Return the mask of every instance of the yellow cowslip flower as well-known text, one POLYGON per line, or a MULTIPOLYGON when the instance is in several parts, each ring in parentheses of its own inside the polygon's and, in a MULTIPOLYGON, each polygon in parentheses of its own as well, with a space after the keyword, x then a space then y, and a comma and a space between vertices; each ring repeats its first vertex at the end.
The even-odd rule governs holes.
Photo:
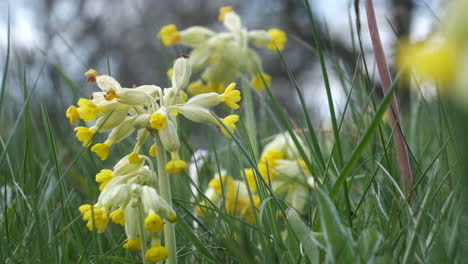
POLYGON ((125 226, 125 214, 123 209, 122 208, 118 208, 120 209, 114 210, 114 211, 110 213, 110 217, 113 222, 117 224, 120 224, 121 226, 125 226))
POLYGON ((261 91, 265 89, 266 88, 265 84, 265 83, 266 83, 269 87, 271 84, 271 76, 265 73, 263 73, 260 75, 257 74, 252 77, 251 82, 252 88, 253 86, 256 90, 261 91), (263 75, 263 80, 262 78, 263 75), (264 80, 265 82, 264 84, 264 80))
POLYGON ((112 170, 104 169, 99 172, 101 173, 96 174, 95 180, 97 181, 95 182, 100 182, 99 190, 101 190, 101 192, 104 188, 109 182, 113 177, 113 172, 112 170))
POLYGON ((189 84, 187 88, 187 91, 193 96, 204 93, 204 89, 205 89, 204 85, 200 82, 193 82, 189 84))
POLYGON ((221 98, 221 102, 223 102, 231 108, 234 109, 238 109, 239 107, 240 106, 236 103, 239 102, 241 99, 241 92, 238 90, 234 90, 236 85, 236 83, 231 83, 225 90, 221 98))
POLYGON ((166 127, 167 119, 166 115, 165 115, 161 113, 155 113, 151 115, 150 123, 151 127, 157 130, 162 130, 166 127))
POLYGON ((168 69, 166 73, 166 74, 169 79, 170 80, 171 80, 173 75, 173 71, 174 71, 172 67, 168 69))
POLYGON ((284 46, 287 40, 287 37, 284 31, 274 28, 268 30, 268 34, 270 35, 271 39, 271 41, 267 44, 267 48, 273 51, 276 51, 276 46, 280 51, 284 50, 284 46))
POLYGON ((87 128, 89 127, 77 127, 74 129, 77 133, 76 134, 76 138, 82 143, 84 147, 88 147, 91 143, 91 141, 97 130, 95 127, 87 128))
POLYGON ((214 178, 209 182, 208 187, 213 189, 217 195, 221 195, 222 193, 222 188, 223 184, 227 185, 229 184, 227 183, 232 181, 232 179, 230 176, 223 175, 214 178))
POLYGON ((156 149, 156 145, 154 143, 150 148, 149 152, 150 156, 156 157, 157 155, 156 149))
POLYGON ((233 10, 232 6, 224 6, 219 9, 219 13, 218 20, 220 21, 224 21, 225 15, 228 13, 233 11, 233 10))
POLYGON ((207 209, 203 207, 206 207, 206 203, 204 202, 200 202, 195 208, 196 215, 202 217, 200 216, 204 216, 206 215, 205 210, 207 210, 207 209))
MULTIPOLYGON (((224 123, 227 128, 232 132, 233 134, 236 128, 235 122, 236 124, 239 120, 239 116, 237 115, 230 115, 220 120, 224 123)), ((231 136, 222 124, 218 123, 219 127, 220 127, 221 131, 227 138, 231 138, 231 136)))
POLYGON ((145 219, 144 222, 145 228, 150 231, 154 232, 158 232, 162 229, 163 225, 163 222, 160 216, 154 213, 150 213, 145 219))
POLYGON ((257 189, 257 185, 255 177, 254 169, 250 168, 246 168, 248 169, 244 169, 244 172, 247 179, 248 185, 250 186, 251 190, 251 191, 255 191, 257 189))
POLYGON ((452 80, 457 71, 458 65, 458 58, 461 56, 456 44, 450 40, 442 38, 438 39, 430 39, 415 43, 407 43, 403 42, 400 46, 397 58, 397 63, 398 67, 404 70, 414 70, 417 76, 423 79, 447 82, 452 80))
POLYGON ((161 28, 160 32, 159 32, 158 36, 161 40, 165 46, 173 45, 177 44, 180 40, 180 34, 177 30, 177 28, 174 24, 170 24, 161 28))
POLYGON ((160 245, 156 244, 146 251, 145 255, 145 259, 148 261, 153 262, 158 262, 162 260, 166 260, 167 259, 169 255, 169 251, 164 247, 160 245))
POLYGON ((98 115, 99 111, 98 107, 94 104, 94 102, 88 99, 81 98, 77 103, 79 107, 78 106, 77 111, 78 113, 80 118, 87 122, 93 121, 98 115))
POLYGON ((89 83, 93 83, 95 82, 98 75, 98 72, 96 70, 92 69, 88 70, 85 74, 84 72, 84 76, 88 77, 87 82, 89 83))
POLYGON ((258 165, 258 169, 264 179, 268 181, 268 180, 272 180, 275 178, 276 174, 276 172, 274 168, 268 166, 267 163, 261 163, 259 164, 258 165))
POLYGON ((267 163, 270 168, 273 168, 277 166, 277 160, 283 159, 284 155, 282 151, 279 149, 271 148, 273 149, 269 149, 260 159, 260 163, 267 163))
POLYGON ((138 164, 140 159, 139 154, 135 152, 132 152, 128 157, 129 162, 133 164, 138 164))
POLYGON ((166 164, 165 169, 168 173, 179 173, 184 170, 188 170, 188 166, 186 162, 180 159, 172 159, 166 164))
POLYGON ((109 142, 105 142, 103 143, 99 143, 94 145, 91 149, 92 152, 94 152, 103 160, 107 159, 107 158, 109 154, 109 149, 111 145, 109 142))
POLYGON ((125 248, 132 251, 136 251, 141 250, 141 241, 137 238, 128 238, 126 242, 123 246, 125 248))
POLYGON ((91 231, 92 231, 96 230, 99 234, 100 233, 104 232, 107 227, 109 219, 106 211, 102 208, 87 204, 79 206, 79 210, 83 216, 83 220, 87 221, 86 227, 91 231))
POLYGON ((79 117, 79 115, 78 111, 76 107, 72 105, 66 111, 66 117, 69 119, 70 123, 71 124, 72 124, 76 123, 79 117))

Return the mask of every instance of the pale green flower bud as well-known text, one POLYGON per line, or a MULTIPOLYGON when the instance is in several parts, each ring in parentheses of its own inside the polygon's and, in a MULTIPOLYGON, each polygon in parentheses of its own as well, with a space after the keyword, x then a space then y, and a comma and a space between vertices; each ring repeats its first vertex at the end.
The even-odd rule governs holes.
POLYGON ((114 176, 120 176, 130 174, 130 173, 139 169, 143 166, 144 160, 145 159, 140 159, 138 163, 137 164, 133 164, 129 162, 129 155, 127 155, 121 159, 114 167, 113 169, 114 171, 114 176))
POLYGON ((208 60, 212 54, 210 48, 207 46, 202 46, 195 48, 190 54, 190 59, 192 67, 193 72, 197 72, 204 68, 208 62, 208 60))
POLYGON ((124 112, 118 112, 114 111, 109 113, 102 117, 98 118, 96 122, 96 126, 98 127, 100 132, 109 130, 114 128, 121 124, 125 119, 128 113, 124 112))
POLYGON ((241 30, 242 28, 240 17, 234 12, 228 12, 230 13, 225 14, 224 20, 224 24, 226 28, 232 32, 236 32, 241 30))
POLYGON ((117 91, 121 89, 121 87, 119 83, 112 77, 107 75, 101 75, 96 78, 96 82, 98 86, 103 92, 107 92, 111 90, 113 90, 117 91))
POLYGON ((265 46, 271 41, 271 37, 269 33, 267 31, 263 30, 253 30, 248 32, 248 41, 258 46, 265 46))
POLYGON ((189 99, 186 104, 189 105, 193 105, 201 107, 209 108, 219 104, 221 102, 220 100, 220 96, 218 93, 212 92, 210 93, 206 93, 194 96, 189 99))
POLYGON ((134 123, 135 124, 133 124, 136 129, 142 129, 146 127, 147 126, 151 116, 150 114, 141 114, 137 116, 136 117, 134 123))
POLYGON ((185 58, 178 58, 175 63, 173 69, 172 81, 173 87, 176 91, 184 89, 187 85, 189 81, 191 73, 191 67, 189 59, 185 58))
POLYGON ((179 112, 187 118, 195 122, 204 123, 216 123, 217 120, 216 120, 210 112, 205 108, 199 106, 186 104, 185 105, 178 107, 179 112))
POLYGON ((121 88, 117 93, 118 101, 124 104, 133 105, 143 105, 148 102, 151 98, 149 95, 142 90, 137 89, 133 88, 121 88))
POLYGON ((108 140, 111 144, 118 142, 127 137, 134 132, 135 128, 134 127, 134 123, 136 119, 136 116, 132 117, 127 117, 122 124, 117 127, 113 129, 109 135, 108 140))
POLYGON ((204 27, 198 26, 194 26, 179 32, 180 33, 181 39, 180 43, 184 45, 195 47, 200 45, 204 43, 204 42, 215 34, 214 32, 204 27))
POLYGON ((179 138, 178 137, 176 127, 173 122, 170 118, 168 118, 166 124, 165 128, 161 130, 159 130, 159 135, 163 145, 164 149, 169 152, 176 152, 179 150, 180 146, 179 138))

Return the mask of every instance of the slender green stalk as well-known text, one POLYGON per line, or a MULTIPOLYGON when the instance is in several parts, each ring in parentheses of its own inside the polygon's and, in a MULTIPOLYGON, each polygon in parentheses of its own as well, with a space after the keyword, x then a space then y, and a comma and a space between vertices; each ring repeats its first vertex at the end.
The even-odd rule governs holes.
POLYGON ((253 106, 253 101, 251 88, 249 84, 245 78, 241 78, 242 89, 243 105, 245 122, 248 136, 250 142, 254 153, 255 157, 258 157, 258 153, 259 149, 257 138, 254 107, 253 106))
MULTIPOLYGON (((155 140, 157 155, 157 162, 159 182, 159 192, 163 199, 165 199, 168 204, 172 206, 171 194, 169 174, 165 171, 166 159, 166 154, 161 141, 158 134, 152 134, 155 140)), ((175 224, 167 222, 164 225, 164 232, 165 246, 169 252, 169 256, 166 263, 169 264, 177 264, 177 257, 175 231, 175 224)))

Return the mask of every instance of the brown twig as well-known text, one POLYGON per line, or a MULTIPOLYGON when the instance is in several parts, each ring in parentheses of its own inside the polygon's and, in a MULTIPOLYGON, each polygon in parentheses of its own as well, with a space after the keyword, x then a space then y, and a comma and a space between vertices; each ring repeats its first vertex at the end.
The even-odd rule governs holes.
MULTIPOLYGON (((412 174, 407 147, 405 143, 400 116, 399 110, 395 95, 394 94, 391 103, 391 107, 387 109, 387 113, 390 119, 392 127, 398 127, 393 135, 393 136, 397 158, 403 190, 406 196, 409 197, 413 186, 413 181, 412 174)), ((382 85, 383 93, 386 94, 392 83, 389 69, 387 64, 382 46, 378 29, 374 10, 372 0, 366 0, 365 3, 366 12, 370 34, 378 70, 382 85)), ((414 202, 414 195, 412 200, 414 202)))

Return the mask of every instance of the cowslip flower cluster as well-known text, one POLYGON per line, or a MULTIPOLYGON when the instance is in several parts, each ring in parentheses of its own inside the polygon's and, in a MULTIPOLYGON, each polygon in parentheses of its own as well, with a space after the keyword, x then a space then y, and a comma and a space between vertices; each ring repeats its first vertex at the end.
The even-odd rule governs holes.
MULTIPOLYGON (((77 138, 86 147, 90 146, 96 133, 111 130, 105 142, 95 144, 91 149, 103 160, 107 159, 111 146, 137 131, 137 141, 133 150, 129 157, 129 161, 134 163, 138 162, 138 155, 149 134, 157 132, 162 142, 162 147, 171 154, 171 159, 166 166, 166 171, 170 173, 178 173, 183 170, 187 169, 187 165, 179 156, 180 142, 177 133, 176 115, 180 114, 192 121, 202 123, 211 123, 217 125, 226 137, 231 138, 221 122, 234 133, 236 123, 239 119, 238 115, 230 115, 218 121, 208 109, 222 103, 233 109, 239 109, 238 103, 241 99, 241 92, 235 89, 236 84, 232 83, 220 94, 215 92, 194 96, 189 99, 184 90, 192 73, 189 58, 178 58, 174 65, 174 74, 172 80, 172 87, 163 89, 154 85, 145 85, 133 88, 122 88, 118 82, 110 76, 93 74, 92 78, 96 79, 97 84, 101 91, 93 93, 92 99, 78 99, 77 107, 72 105, 66 110, 66 115, 73 125, 79 118, 87 122, 97 119, 95 125, 88 127, 79 126, 75 128, 77 138)), ((154 144, 149 152, 155 154, 155 146, 154 144)))
MULTIPOLYGON (((291 137, 288 133, 283 133, 275 136, 264 148, 257 167, 261 177, 270 185, 274 194, 278 196, 283 196, 285 201, 298 211, 302 210, 307 202, 309 191, 316 186, 313 178, 305 163, 301 158, 297 149, 291 137)), ((222 205, 223 197, 227 214, 228 213, 242 217, 249 222, 254 222, 253 210, 259 208, 261 200, 258 194, 258 179, 256 172, 253 168, 247 168, 240 172, 242 179, 245 176, 246 181, 241 181, 235 180, 224 172, 220 174, 215 174, 214 178, 210 181, 204 195, 209 200, 218 207, 222 205), (249 195, 249 188, 252 195, 253 207, 249 195)), ((197 206, 196 211, 199 216, 205 216, 208 209, 206 202, 202 202, 197 206)))
MULTIPOLYGON (((204 27, 198 26, 193 26, 181 31, 180 32, 174 24, 167 25, 161 28, 158 36, 161 40, 163 44, 167 46, 179 44, 193 48, 190 54, 192 60, 194 72, 202 72, 199 80, 191 83, 187 90, 193 95, 211 92, 215 92, 222 93, 226 83, 234 82, 239 76, 251 76, 251 85, 258 90, 262 90, 265 88, 263 80, 269 84, 271 81, 271 77, 267 73, 257 74, 258 68, 262 70, 261 60, 255 51, 249 47, 249 43, 261 47, 265 47, 271 51, 283 50, 287 37, 283 31, 273 28, 267 31, 263 30, 253 30, 249 31, 242 25, 240 17, 229 6, 220 8, 219 21, 223 21, 224 25, 228 31, 216 33, 204 27)), ((172 70, 168 70, 168 75, 171 75, 172 70)))
POLYGON ((79 126, 75 128, 77 138, 85 147, 89 147, 103 160, 107 159, 111 150, 111 146, 128 137, 136 132, 136 142, 133 150, 120 160, 112 170, 105 169, 96 175, 96 181, 100 183, 99 189, 102 191, 95 205, 86 204, 79 208, 88 229, 100 233, 104 232, 110 220, 125 227, 127 240, 123 246, 130 250, 140 250, 147 241, 151 241, 151 247, 145 252, 145 258, 150 261, 159 261, 168 257, 168 250, 160 244, 160 231, 164 225, 164 221, 172 223, 176 221, 177 217, 168 200, 158 194, 157 180, 159 176, 154 172, 152 163, 149 157, 140 153, 143 146, 149 137, 159 137, 161 145, 152 144, 148 154, 156 157, 156 149, 161 148, 170 154, 171 160, 162 166, 167 173, 179 173, 187 168, 187 163, 179 157, 180 142, 178 138, 176 116, 180 114, 190 120, 195 122, 216 124, 227 138, 232 137, 226 128, 232 133, 235 131, 238 115, 231 115, 218 120, 208 109, 222 103, 233 109, 238 109, 242 94, 235 88, 236 84, 232 83, 221 93, 207 93, 189 98, 184 91, 191 74, 191 67, 189 58, 181 57, 175 61, 172 79, 172 87, 163 89, 154 85, 145 85, 132 88, 124 88, 112 77, 98 74, 94 69, 85 73, 89 83, 96 82, 101 91, 93 93, 91 99, 80 98, 76 106, 72 105, 67 109, 66 114, 72 125, 80 119, 86 122, 96 121, 91 127, 79 126), (98 132, 111 131, 103 143, 94 143, 94 137, 98 132))
MULTIPOLYGON (((209 182, 207 190, 205 192, 205 197, 218 207, 222 206, 224 196, 224 203, 226 211, 229 214, 243 218, 250 223, 254 223, 255 221, 253 210, 257 210, 260 208, 261 200, 257 194, 252 194, 252 203, 250 199, 247 187, 244 181, 235 180, 223 170, 221 173, 216 173, 213 179, 209 182)), ((206 202, 201 202, 196 208, 197 215, 202 216, 206 215, 208 208, 206 202)))
MULTIPOLYGON (((314 179, 301 156, 290 134, 287 132, 285 133, 277 134, 269 143, 265 145, 257 165, 260 175, 266 182, 270 184, 274 194, 278 196, 284 196, 284 200, 297 210, 301 211, 304 207, 308 199, 309 190, 315 187, 314 179)), ((245 173, 248 183, 254 191, 256 190, 257 184, 255 172, 252 168, 247 168, 245 173)), ((303 144, 299 136, 296 136, 300 144, 303 144)))
POLYGON ((123 158, 114 166, 113 170, 102 169, 96 176, 96 181, 101 183, 100 188, 101 192, 97 201, 94 205, 86 204, 79 207, 79 211, 83 214, 83 220, 87 221, 86 227, 91 231, 96 230, 99 234, 105 231, 110 221, 125 227, 127 239, 123 247, 129 250, 141 250, 144 243, 149 241, 151 246, 145 253, 145 258, 150 261, 159 261, 168 257, 168 250, 160 244, 161 231, 165 222, 174 223, 177 219, 176 213, 173 209, 158 193, 155 187, 154 182, 156 175, 147 165, 144 165, 145 161, 150 163, 151 162, 148 158, 141 155, 138 158, 138 162, 134 164, 129 161, 129 154, 123 158))

